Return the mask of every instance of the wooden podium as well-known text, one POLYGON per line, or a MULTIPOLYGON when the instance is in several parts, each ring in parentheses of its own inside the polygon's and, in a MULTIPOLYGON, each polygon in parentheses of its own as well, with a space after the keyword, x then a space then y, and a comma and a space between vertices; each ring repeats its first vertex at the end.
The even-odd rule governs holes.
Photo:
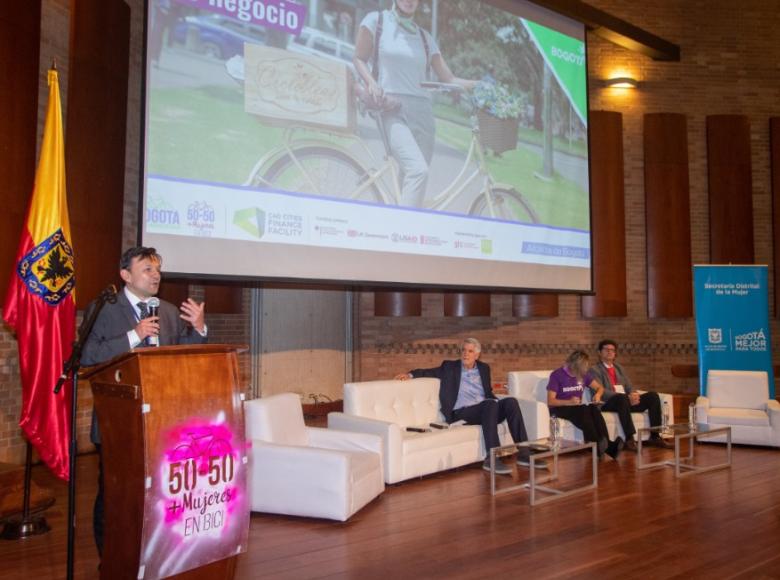
POLYGON ((101 434, 105 501, 105 539, 100 575, 101 579, 173 577, 191 579, 230 579, 234 576, 236 555, 246 550, 250 512, 246 492, 246 456, 242 402, 238 375, 237 352, 246 348, 227 345, 185 345, 136 349, 88 371, 84 376, 90 380, 101 434))

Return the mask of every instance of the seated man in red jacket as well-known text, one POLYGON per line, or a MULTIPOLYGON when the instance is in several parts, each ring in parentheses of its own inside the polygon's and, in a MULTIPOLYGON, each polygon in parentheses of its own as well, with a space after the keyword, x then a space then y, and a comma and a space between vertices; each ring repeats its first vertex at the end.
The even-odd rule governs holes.
MULTIPOLYGON (((599 342, 598 351, 600 362, 590 369, 589 375, 603 385, 604 391, 602 397, 604 404, 601 410, 605 412, 616 412, 626 436, 626 442, 625 449, 635 451, 636 447, 634 436, 636 432, 631 416, 631 412, 641 412, 648 411, 651 426, 660 426, 662 422, 662 411, 660 398, 656 392, 646 392, 641 394, 636 390, 622 367, 616 361, 618 347, 616 342, 610 339, 606 339, 599 342)), ((654 432, 647 444, 665 448, 670 446, 658 433, 654 432)))

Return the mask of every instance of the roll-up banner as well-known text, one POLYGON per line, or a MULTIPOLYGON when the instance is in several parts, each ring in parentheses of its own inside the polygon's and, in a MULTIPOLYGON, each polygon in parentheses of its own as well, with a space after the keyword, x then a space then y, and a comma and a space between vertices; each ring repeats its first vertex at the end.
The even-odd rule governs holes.
POLYGON ((694 270, 694 288, 699 370, 700 394, 706 395, 707 374, 710 369, 721 370, 744 370, 767 371, 769 379, 769 397, 774 398, 774 381, 772 363, 768 303, 768 268, 764 265, 695 265, 694 270))

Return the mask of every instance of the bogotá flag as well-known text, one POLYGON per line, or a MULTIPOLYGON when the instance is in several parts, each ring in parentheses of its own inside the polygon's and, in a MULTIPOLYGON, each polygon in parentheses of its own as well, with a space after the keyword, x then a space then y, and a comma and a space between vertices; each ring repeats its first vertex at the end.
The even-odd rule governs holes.
POLYGON ((63 361, 70 356, 75 332, 75 288, 74 261, 66 198, 63 134, 60 98, 57 70, 50 70, 48 74, 49 96, 44 132, 33 192, 23 228, 14 269, 3 306, 3 318, 14 330, 17 336, 22 387, 22 407, 20 426, 26 439, 33 445, 43 462, 61 479, 68 480, 71 384, 69 383, 55 396, 53 389, 62 370, 63 361))

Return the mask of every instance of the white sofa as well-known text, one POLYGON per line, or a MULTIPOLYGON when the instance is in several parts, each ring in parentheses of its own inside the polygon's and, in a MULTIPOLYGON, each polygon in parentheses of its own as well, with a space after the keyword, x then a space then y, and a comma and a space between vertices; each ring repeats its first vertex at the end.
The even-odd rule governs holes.
MULTIPOLYGON (((384 474, 386 483, 394 483, 483 460, 486 454, 480 426, 461 425, 442 430, 434 429, 423 433, 409 432, 406 427, 429 428, 430 422, 443 422, 439 400, 439 379, 420 378, 404 381, 384 380, 344 384, 344 413, 329 413, 328 422, 329 428, 377 434, 382 437, 383 446, 384 474)), ((499 436, 503 443, 511 443, 511 437, 504 422, 499 428, 499 436)))
POLYGON ((307 427, 304 423, 300 399, 296 393, 284 393, 248 401, 244 403, 246 434, 249 445, 249 490, 251 511, 323 518, 344 521, 384 491, 382 464, 382 442, 378 436, 307 427))
MULTIPOLYGON (((541 371, 514 371, 508 373, 508 393, 517 399, 522 412, 529 439, 537 439, 549 437, 549 420, 550 416, 547 404, 547 386, 551 370, 541 371)), ((611 440, 618 436, 625 438, 625 434, 615 412, 604 412, 604 417, 611 440)), ((564 439, 583 441, 582 431, 566 420, 562 420, 562 435, 564 439)), ((641 427, 649 427, 650 423, 647 411, 640 413, 632 413, 633 422, 637 430, 641 427)), ((670 416, 673 412, 673 399, 671 395, 659 392, 662 406, 665 400, 669 406, 670 416)))
MULTIPOLYGON (((714 426, 725 425, 731 426, 731 441, 737 443, 780 447, 780 402, 769 398, 768 375, 762 371, 709 370, 707 377, 707 396, 699 396, 696 401, 697 415, 697 422, 714 426)), ((725 436, 702 438, 706 442, 725 442, 725 436)))

